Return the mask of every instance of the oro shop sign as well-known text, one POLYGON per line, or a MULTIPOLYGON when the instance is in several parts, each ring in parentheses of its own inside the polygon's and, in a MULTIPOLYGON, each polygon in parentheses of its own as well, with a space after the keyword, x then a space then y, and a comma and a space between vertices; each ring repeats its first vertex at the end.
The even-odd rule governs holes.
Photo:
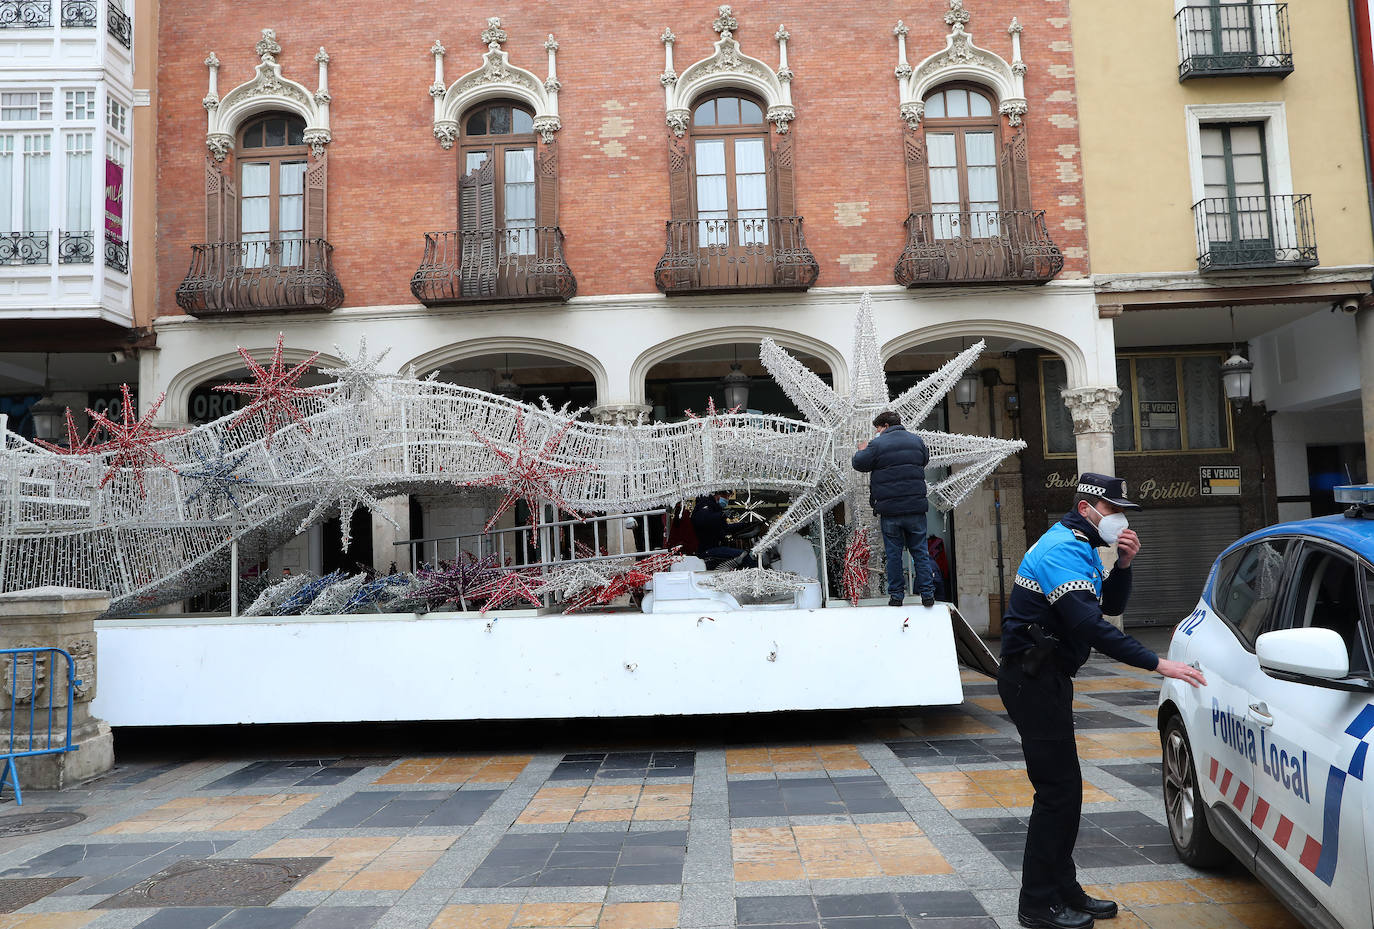
MULTIPOLYGON (((1148 479, 1135 484, 1128 481, 1128 485, 1131 489, 1131 498, 1143 501, 1165 501, 1193 499, 1199 497, 1199 486, 1189 481, 1161 481, 1154 479, 1148 479)), ((1050 472, 1045 479, 1045 488, 1051 490, 1066 489, 1072 491, 1076 486, 1076 474, 1063 475, 1059 472, 1050 472)))
POLYGON ((240 405, 240 396, 231 393, 214 391, 206 386, 195 390, 189 398, 188 419, 194 423, 209 423, 236 412, 240 405))

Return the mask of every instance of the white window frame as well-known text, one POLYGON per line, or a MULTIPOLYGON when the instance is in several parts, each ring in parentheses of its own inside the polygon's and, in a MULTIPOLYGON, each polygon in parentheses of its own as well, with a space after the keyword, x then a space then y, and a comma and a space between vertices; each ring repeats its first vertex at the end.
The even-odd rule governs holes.
POLYGON ((1203 125, 1246 123, 1262 123, 1265 136, 1267 166, 1271 196, 1290 195, 1294 193, 1292 181, 1292 167, 1288 141, 1285 104, 1281 102, 1250 102, 1221 104, 1198 104, 1185 106, 1186 131, 1191 189, 1190 207, 1204 199, 1205 189, 1203 178, 1201 132, 1203 125))

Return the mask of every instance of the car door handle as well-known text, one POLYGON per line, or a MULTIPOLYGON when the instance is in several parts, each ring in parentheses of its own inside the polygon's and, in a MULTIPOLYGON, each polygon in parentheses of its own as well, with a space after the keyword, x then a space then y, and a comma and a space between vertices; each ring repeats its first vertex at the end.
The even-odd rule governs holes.
POLYGON ((1266 726, 1272 726, 1274 722, 1274 718, 1264 702, 1249 704, 1249 716, 1261 725, 1266 726))

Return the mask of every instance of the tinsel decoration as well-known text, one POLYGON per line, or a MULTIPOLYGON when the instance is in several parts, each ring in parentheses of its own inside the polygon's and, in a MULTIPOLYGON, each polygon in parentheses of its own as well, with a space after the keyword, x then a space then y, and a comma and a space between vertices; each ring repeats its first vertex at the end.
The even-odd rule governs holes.
POLYGON ((682 557, 679 549, 675 548, 670 551, 653 555, 628 563, 616 561, 604 584, 589 588, 570 601, 564 610, 565 614, 580 612, 595 606, 605 606, 624 595, 642 591, 656 573, 670 570, 673 563, 682 557))
POLYGON ((484 528, 488 532, 496 525, 502 515, 522 498, 529 508, 531 546, 537 548, 538 540, 534 527, 542 500, 552 502, 565 512, 578 515, 575 507, 565 499, 561 487, 563 480, 571 476, 582 474, 595 468, 594 464, 560 465, 553 459, 573 421, 564 422, 548 439, 536 447, 527 430, 523 410, 516 410, 514 451, 505 450, 475 429, 472 434, 504 463, 504 469, 480 479, 466 482, 468 486, 483 486, 504 489, 506 494, 484 528))
POLYGON ((298 404, 306 398, 321 392, 316 388, 302 388, 297 383, 318 356, 317 351, 300 364, 288 369, 283 361, 284 337, 280 332, 273 355, 267 367, 257 362, 247 350, 240 346, 238 351, 248 368, 254 382, 217 385, 212 390, 240 394, 252 398, 250 403, 236 412, 228 427, 231 431, 261 415, 265 425, 265 445, 270 449, 274 435, 282 426, 292 422, 300 424, 306 432, 311 431, 298 404))
POLYGON ((518 568, 506 571, 472 590, 471 599, 484 601, 480 610, 483 614, 493 609, 499 609, 518 600, 540 607, 543 604, 538 591, 540 576, 537 569, 518 568))
POLYGON ((730 594, 740 601, 762 601, 786 599, 815 581, 792 572, 786 572, 763 568, 749 568, 738 570, 707 574, 699 578, 700 586, 730 594))
POLYGON ((334 345, 335 351, 345 362, 339 366, 318 366, 320 373, 334 378, 333 391, 342 398, 357 400, 382 397, 381 384, 388 377, 379 370, 379 365, 390 351, 390 346, 374 356, 369 357, 365 336, 359 338, 359 348, 357 354, 351 358, 346 358, 338 344, 334 345))
POLYGON ((414 578, 404 572, 376 578, 361 585, 346 601, 341 612, 348 613, 361 612, 369 608, 375 611, 380 611, 381 606, 403 597, 414 584, 414 578))
POLYGON ((301 611, 301 615, 334 615, 346 612, 345 608, 352 598, 368 581, 367 572, 360 572, 350 577, 346 577, 324 589, 301 611))
POLYGON ((493 553, 479 559, 470 552, 462 551, 453 563, 436 570, 421 569, 417 574, 417 579, 420 583, 414 594, 416 599, 422 599, 438 604, 453 601, 464 601, 471 598, 472 591, 496 578, 500 572, 497 555, 493 553))
POLYGON ((152 446, 161 440, 186 434, 187 430, 153 429, 152 423, 165 398, 165 393, 160 395, 144 416, 136 418, 128 384, 122 384, 121 422, 114 422, 102 413, 86 409, 92 420, 91 434, 104 430, 105 441, 88 447, 88 451, 99 455, 110 454, 106 472, 98 486, 103 487, 124 469, 132 472, 141 497, 147 496, 144 481, 144 470, 149 467, 172 468, 171 464, 152 446))
POLYGON ((93 451, 98 435, 98 428, 91 428, 84 438, 80 436, 72 415, 72 410, 68 407, 64 412, 67 437, 66 445, 53 444, 42 439, 37 439, 36 444, 50 451, 65 455, 84 455, 89 454, 93 451))
POLYGON ((868 530, 860 528, 852 532, 845 552, 842 582, 846 598, 855 606, 868 594, 870 573, 869 563, 872 554, 868 539, 868 530))
POLYGON ((319 460, 312 482, 322 492, 311 509, 301 521, 297 531, 303 532, 330 512, 337 509, 340 521, 342 551, 347 552, 351 545, 353 516, 360 505, 375 515, 379 516, 399 531, 400 525, 386 510, 379 499, 368 490, 368 482, 362 475, 365 469, 360 467, 360 459, 365 453, 360 451, 337 458, 310 442, 308 448, 319 460))
POLYGON ((222 509, 219 504, 228 503, 237 513, 240 509, 239 499, 234 492, 235 487, 243 488, 256 482, 242 475, 244 462, 248 455, 247 449, 229 455, 216 435, 214 454, 207 456, 198 448, 192 450, 202 464, 200 468, 184 468, 179 471, 181 477, 199 482, 199 486, 186 496, 186 503, 190 504, 203 496, 213 504, 218 518, 222 509))
POLYGON ((311 581, 299 588, 296 592, 281 603, 274 615, 294 615, 302 613, 323 591, 344 579, 346 574, 342 571, 337 570, 332 573, 311 581))
POLYGON ((277 615, 281 606, 301 590, 316 579, 309 572, 286 577, 266 588, 241 614, 245 616, 258 616, 277 615))

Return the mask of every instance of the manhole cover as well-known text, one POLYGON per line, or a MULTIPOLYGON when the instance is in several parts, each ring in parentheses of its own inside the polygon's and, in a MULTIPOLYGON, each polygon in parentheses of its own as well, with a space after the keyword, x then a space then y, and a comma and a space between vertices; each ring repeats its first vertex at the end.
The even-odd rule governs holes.
POLYGON ((181 861, 96 905, 104 908, 203 906, 266 906, 311 872, 330 859, 326 858, 258 858, 254 859, 214 859, 181 861))
POLYGON ((61 877, 59 878, 40 878, 0 879, 0 913, 12 913, 81 878, 78 877, 61 877))
POLYGON ((0 838, 18 836, 22 836, 52 831, 70 826, 80 822, 86 818, 84 814, 66 811, 13 815, 0 818, 0 838))

